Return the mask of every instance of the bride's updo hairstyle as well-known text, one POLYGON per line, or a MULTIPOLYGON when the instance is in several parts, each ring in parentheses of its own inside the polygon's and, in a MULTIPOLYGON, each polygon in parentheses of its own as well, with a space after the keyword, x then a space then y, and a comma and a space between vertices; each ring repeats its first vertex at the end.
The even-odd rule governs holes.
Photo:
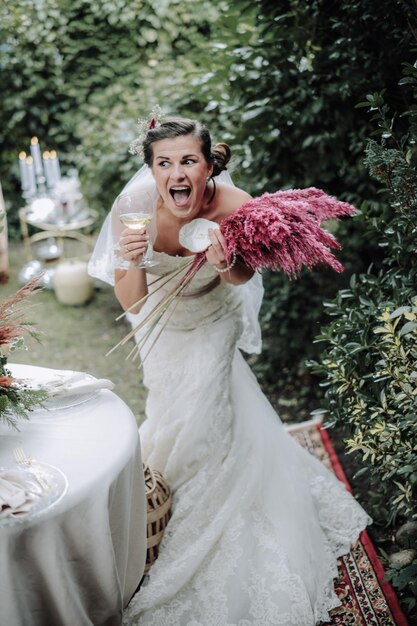
POLYGON ((227 144, 221 143, 211 146, 211 138, 208 129, 198 121, 186 118, 174 117, 164 119, 160 126, 149 129, 143 142, 143 147, 144 161, 150 168, 153 163, 153 144, 158 141, 166 139, 173 139, 177 137, 191 135, 195 136, 200 142, 203 155, 208 165, 213 165, 213 176, 219 175, 226 167, 231 157, 231 150, 227 144))

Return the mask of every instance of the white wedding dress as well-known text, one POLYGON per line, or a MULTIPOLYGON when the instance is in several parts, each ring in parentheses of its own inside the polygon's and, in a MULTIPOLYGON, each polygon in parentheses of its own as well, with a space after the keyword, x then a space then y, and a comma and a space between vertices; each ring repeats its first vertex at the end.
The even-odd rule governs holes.
MULTIPOLYGON (((329 619, 328 611, 340 604, 333 588, 333 579, 337 574, 337 557, 347 553, 361 531, 371 520, 342 484, 287 433, 279 418, 263 394, 237 346, 242 329, 242 309, 239 288, 221 282, 212 288, 219 275, 207 264, 193 280, 189 289, 198 293, 194 296, 181 298, 172 316, 144 363, 144 381, 149 391, 146 408, 147 418, 140 429, 144 460, 153 468, 160 470, 173 490, 172 516, 164 535, 157 560, 124 613, 123 623, 127 625, 158 626, 309 626, 329 619)), ((160 264, 150 269, 151 279, 187 262, 184 258, 155 253, 160 264)), ((161 298, 161 289, 147 301, 140 314, 131 318, 133 325, 161 298)))

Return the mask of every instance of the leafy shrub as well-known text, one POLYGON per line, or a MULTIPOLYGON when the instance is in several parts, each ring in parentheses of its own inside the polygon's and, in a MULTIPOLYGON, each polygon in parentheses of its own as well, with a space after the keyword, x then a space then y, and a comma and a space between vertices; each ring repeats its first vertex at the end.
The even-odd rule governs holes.
POLYGON ((416 490, 417 480, 417 459, 415 452, 417 433, 415 418, 417 402, 417 301, 415 286, 417 271, 410 273, 409 280, 403 281, 400 271, 392 269, 378 275, 366 274, 352 278, 351 288, 340 291, 336 299, 327 305, 329 312, 335 319, 323 329, 317 340, 326 343, 326 350, 322 353, 320 362, 314 362, 313 371, 325 377, 326 403, 329 414, 326 422, 329 427, 335 424, 347 425, 350 435, 346 442, 349 452, 360 452, 362 462, 370 473, 381 495, 380 517, 389 523, 393 522, 397 515, 411 515, 417 512, 416 490))
MULTIPOLYGON (((395 123, 381 94, 369 95, 365 104, 371 110, 381 138, 379 142, 373 140, 368 143, 365 161, 372 175, 388 189, 390 196, 390 208, 378 219, 373 218, 370 222, 378 234, 383 255, 380 269, 370 267, 367 272, 352 276, 349 288, 340 291, 335 299, 325 305, 332 321, 322 329, 317 339, 324 349, 319 360, 310 363, 313 372, 323 377, 328 426, 336 425, 343 426, 349 435, 346 441, 349 452, 357 454, 362 468, 357 474, 367 472, 378 498, 371 512, 379 523, 391 524, 417 518, 417 425, 415 417, 417 412, 417 263, 415 214, 417 207, 417 192, 416 107, 412 105, 407 113, 409 127, 399 140, 396 136, 395 123)), ((417 587, 414 576, 415 566, 401 570, 396 566, 388 570, 393 583, 406 594, 415 596, 407 598, 412 607, 417 597, 417 587)), ((407 82, 417 98, 417 64, 405 66, 407 82)))

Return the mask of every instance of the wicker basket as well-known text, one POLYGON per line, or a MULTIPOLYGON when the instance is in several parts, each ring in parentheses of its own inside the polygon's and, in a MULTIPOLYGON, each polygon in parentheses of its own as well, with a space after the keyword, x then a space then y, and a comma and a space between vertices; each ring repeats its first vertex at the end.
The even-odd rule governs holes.
POLYGON ((164 531, 171 515, 171 510, 172 498, 170 488, 159 471, 153 470, 144 463, 144 470, 145 486, 147 505, 147 553, 146 558, 145 573, 147 573, 158 556, 158 548, 163 536, 164 531))

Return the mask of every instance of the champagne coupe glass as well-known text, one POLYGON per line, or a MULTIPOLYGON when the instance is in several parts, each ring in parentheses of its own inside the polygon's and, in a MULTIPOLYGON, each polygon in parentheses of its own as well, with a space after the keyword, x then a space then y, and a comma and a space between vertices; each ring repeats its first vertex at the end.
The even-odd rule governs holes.
POLYGON ((148 247, 141 260, 134 264, 135 266, 145 268, 157 265, 159 263, 153 257, 153 241, 156 235, 156 216, 155 214, 156 200, 155 194, 150 191, 143 190, 135 192, 128 192, 121 194, 117 200, 116 209, 120 222, 126 227, 132 230, 132 232, 146 228, 148 236, 148 247))

